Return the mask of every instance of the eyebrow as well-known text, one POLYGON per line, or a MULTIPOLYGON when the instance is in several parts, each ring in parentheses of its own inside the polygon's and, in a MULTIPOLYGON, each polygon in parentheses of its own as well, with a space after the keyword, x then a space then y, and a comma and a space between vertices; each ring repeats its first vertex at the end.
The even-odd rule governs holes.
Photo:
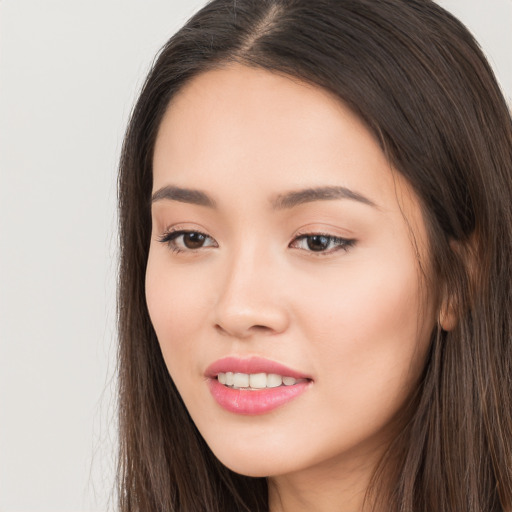
MULTIPOLYGON (((301 204, 323 200, 350 199, 378 209, 376 203, 359 193, 342 186, 323 186, 321 187, 309 188, 287 192, 283 194, 279 194, 271 199, 271 203, 272 209, 277 210, 290 209, 301 204)), ((215 200, 203 191, 195 189, 183 188, 171 185, 167 185, 157 190, 152 196, 152 203, 165 199, 203 206, 214 209, 218 208, 215 200)))
POLYGON ((373 201, 359 193, 342 186, 324 186, 322 187, 308 188, 277 195, 272 201, 272 209, 279 210, 292 208, 298 205, 310 202, 322 200, 331 200, 348 199, 356 201, 372 207, 377 208, 377 206, 373 201))
POLYGON ((202 191, 194 189, 182 188, 175 186, 169 185, 161 188, 152 195, 151 202, 153 203, 164 199, 199 205, 215 209, 217 208, 216 202, 206 193, 202 191))

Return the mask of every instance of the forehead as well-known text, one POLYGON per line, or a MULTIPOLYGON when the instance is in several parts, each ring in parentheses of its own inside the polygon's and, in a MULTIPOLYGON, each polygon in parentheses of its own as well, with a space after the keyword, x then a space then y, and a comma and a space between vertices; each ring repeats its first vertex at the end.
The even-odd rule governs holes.
POLYGON ((153 162, 154 190, 169 184, 208 190, 222 202, 222 196, 245 196, 245 201, 259 195, 269 197, 286 190, 318 185, 344 186, 361 193, 385 209, 400 209, 414 216, 419 203, 405 180, 391 167, 374 136, 357 115, 340 100, 326 90, 291 77, 256 68, 234 64, 198 75, 183 87, 172 100, 165 114, 158 132, 153 162), (401 197, 402 205, 398 204, 397 197, 401 197))

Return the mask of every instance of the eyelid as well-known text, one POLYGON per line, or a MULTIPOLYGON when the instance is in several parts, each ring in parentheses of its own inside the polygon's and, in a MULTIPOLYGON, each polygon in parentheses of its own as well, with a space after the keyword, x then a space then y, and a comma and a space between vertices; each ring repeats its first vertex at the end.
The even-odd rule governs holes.
POLYGON ((195 253, 201 249, 212 246, 201 247, 196 249, 183 248, 183 249, 170 244, 181 236, 192 233, 201 235, 215 242, 215 247, 219 247, 218 246, 214 239, 209 235, 203 232, 196 229, 184 229, 179 226, 176 226, 171 228, 167 228, 161 235, 157 237, 157 241, 167 245, 173 252, 179 253, 184 252, 191 253, 195 253))
MULTIPOLYGON (((312 237, 323 237, 328 239, 330 243, 334 242, 337 244, 334 249, 318 251, 302 249, 298 249, 316 256, 328 256, 343 249, 346 252, 355 245, 356 239, 350 239, 319 231, 311 230, 307 231, 301 231, 297 233, 287 247, 296 248, 292 246, 303 240, 312 237)), ((212 247, 212 245, 204 246, 195 249, 185 248, 179 248, 172 244, 178 237, 188 234, 197 234, 214 241, 213 247, 218 247, 217 242, 208 234, 196 229, 184 229, 179 226, 175 226, 165 230, 163 234, 157 237, 157 241, 166 244, 174 253, 196 253, 201 249, 212 247)))
POLYGON ((351 239, 335 235, 325 232, 313 230, 308 230, 306 231, 301 231, 296 234, 289 246, 290 246, 298 241, 306 239, 315 236, 324 237, 330 240, 330 242, 336 242, 337 244, 336 248, 326 251, 322 251, 302 250, 315 256, 323 257, 332 255, 340 250, 347 252, 357 243, 357 240, 352 238, 351 239))

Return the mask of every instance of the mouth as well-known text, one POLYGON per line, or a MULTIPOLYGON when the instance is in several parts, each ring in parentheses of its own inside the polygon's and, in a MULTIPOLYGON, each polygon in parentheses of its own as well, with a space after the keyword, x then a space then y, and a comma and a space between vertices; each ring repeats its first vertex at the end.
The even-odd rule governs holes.
POLYGON ((212 396, 223 409, 233 413, 249 415, 264 414, 284 405, 297 397, 310 387, 313 381, 311 377, 273 361, 256 357, 241 359, 233 357, 229 357, 217 361, 208 367, 205 373, 212 396))
POLYGON ((256 373, 248 374, 246 373, 222 372, 217 373, 217 379, 219 383, 233 389, 251 390, 270 389, 285 386, 292 386, 298 383, 307 381, 309 379, 299 379, 289 376, 285 376, 273 373, 256 373))

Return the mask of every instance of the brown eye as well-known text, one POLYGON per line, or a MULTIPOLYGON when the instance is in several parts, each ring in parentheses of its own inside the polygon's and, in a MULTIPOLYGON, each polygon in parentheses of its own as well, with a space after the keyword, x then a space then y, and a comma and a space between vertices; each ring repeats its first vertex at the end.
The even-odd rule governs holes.
POLYGON ((178 253, 190 251, 191 252, 196 251, 194 250, 210 247, 218 247, 214 240, 204 233, 194 231, 178 230, 168 232, 159 237, 158 241, 167 245, 173 252, 178 253), (209 240, 211 241, 205 244, 209 240))
POLYGON ((183 244, 189 249, 196 249, 202 247, 206 239, 206 236, 200 233, 196 232, 190 232, 183 234, 183 244))
POLYGON ((292 242, 291 246, 301 249, 307 252, 316 253, 319 255, 328 255, 340 250, 347 251, 356 244, 356 240, 337 237, 330 235, 318 233, 312 233, 310 234, 303 234, 299 236, 292 242))
POLYGON ((310 250, 315 251, 324 251, 329 245, 330 240, 327 236, 320 235, 307 236, 307 245, 310 250))

